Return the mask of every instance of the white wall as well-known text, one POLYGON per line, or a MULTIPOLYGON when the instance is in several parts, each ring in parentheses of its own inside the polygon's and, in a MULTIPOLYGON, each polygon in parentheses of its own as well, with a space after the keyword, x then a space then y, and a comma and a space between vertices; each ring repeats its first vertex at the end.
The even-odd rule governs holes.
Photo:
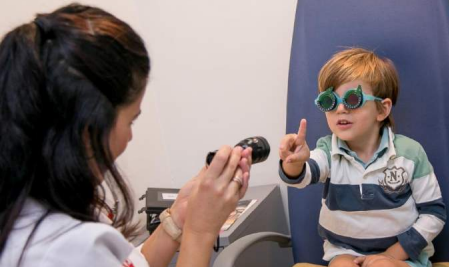
MULTIPOLYGON (((78 2, 91 4, 105 9, 131 24, 145 39, 152 61, 150 81, 142 108, 143 112, 134 127, 134 138, 120 159, 119 164, 128 177, 137 197, 143 194, 147 187, 169 187, 178 188, 197 173, 204 163, 207 152, 218 148, 224 144, 233 145, 244 138, 257 135, 266 137, 271 146, 271 154, 267 161, 253 166, 250 185, 278 183, 278 144, 285 131, 286 101, 290 49, 296 4, 296 0, 187 0, 144 0, 124 1, 92 0, 78 2)), ((35 13, 49 11, 71 1, 51 0, 17 0, 13 1, 1 0, 0 5, 0 35, 18 24, 32 20, 35 13)))

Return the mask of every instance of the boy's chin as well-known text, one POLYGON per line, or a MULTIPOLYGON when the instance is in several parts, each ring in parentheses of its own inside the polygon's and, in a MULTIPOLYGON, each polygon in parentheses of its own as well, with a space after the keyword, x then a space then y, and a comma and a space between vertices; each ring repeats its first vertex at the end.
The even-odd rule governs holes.
POLYGON ((354 140, 355 139, 353 134, 348 132, 334 132, 335 135, 341 140, 346 142, 350 142, 354 140))

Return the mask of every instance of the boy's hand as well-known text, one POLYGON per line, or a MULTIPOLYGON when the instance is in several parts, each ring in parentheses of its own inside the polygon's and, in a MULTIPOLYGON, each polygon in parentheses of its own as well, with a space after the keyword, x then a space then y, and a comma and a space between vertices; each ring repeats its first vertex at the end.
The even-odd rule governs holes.
MULTIPOLYGON (((393 265, 398 261, 389 255, 381 253, 382 254, 377 254, 366 256, 361 256, 354 259, 354 263, 362 267, 368 267, 375 263, 375 262, 380 260, 384 262, 387 261, 391 261, 393 265)), ((405 264, 405 262, 402 263, 405 264)))
POLYGON ((279 154, 281 159, 286 163, 300 163, 302 168, 302 164, 308 160, 310 156, 310 150, 306 142, 305 137, 306 139, 307 122, 305 119, 301 119, 299 129, 297 134, 287 134, 282 138, 279 150, 279 154))

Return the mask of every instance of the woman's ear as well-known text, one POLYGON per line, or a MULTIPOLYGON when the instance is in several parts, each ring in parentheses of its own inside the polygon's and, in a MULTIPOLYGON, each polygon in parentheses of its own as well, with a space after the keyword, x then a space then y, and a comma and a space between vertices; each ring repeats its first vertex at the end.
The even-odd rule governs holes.
POLYGON ((377 117, 377 121, 381 122, 382 121, 384 120, 390 115, 392 107, 392 102, 390 98, 385 98, 385 99, 381 101, 382 108, 378 114, 377 117))

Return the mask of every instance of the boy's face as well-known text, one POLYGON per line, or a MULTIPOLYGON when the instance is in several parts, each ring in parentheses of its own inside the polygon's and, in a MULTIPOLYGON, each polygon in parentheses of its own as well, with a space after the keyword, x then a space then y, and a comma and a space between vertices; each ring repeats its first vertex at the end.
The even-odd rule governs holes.
MULTIPOLYGON (((342 104, 339 104, 335 110, 325 113, 329 127, 334 134, 342 140, 346 142, 350 148, 368 145, 371 141, 379 139, 379 130, 381 126, 381 121, 386 117, 379 112, 374 101, 367 101, 363 106, 355 109, 349 109, 342 104)), ((346 92, 350 89, 357 88, 358 84, 362 86, 362 91, 366 94, 373 95, 372 88, 369 84, 361 80, 356 80, 343 84, 333 91, 340 97, 343 97, 346 92)))

